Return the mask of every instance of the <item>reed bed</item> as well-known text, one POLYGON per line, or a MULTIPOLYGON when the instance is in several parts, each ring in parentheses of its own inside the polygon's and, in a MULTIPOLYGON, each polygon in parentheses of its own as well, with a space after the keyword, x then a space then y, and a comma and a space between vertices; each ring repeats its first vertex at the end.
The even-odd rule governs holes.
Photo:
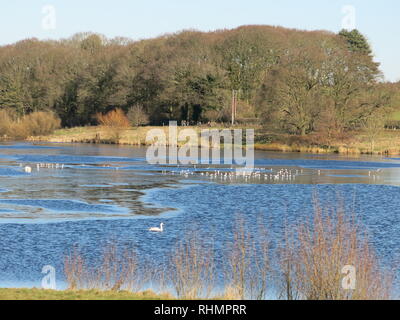
POLYGON ((168 274, 170 282, 178 298, 189 299, 210 298, 214 285, 215 264, 213 256, 213 251, 211 247, 206 246, 199 233, 194 232, 192 233, 188 233, 175 247, 170 258, 170 266, 168 274))
POLYGON ((346 215, 343 206, 339 205, 335 208, 323 209, 319 202, 315 201, 314 218, 295 227, 286 228, 284 240, 279 249, 280 277, 280 297, 289 300, 383 300, 391 298, 393 279, 394 272, 390 268, 386 268, 381 265, 365 231, 354 215, 346 215), (344 271, 346 266, 352 267, 356 272, 354 282, 354 289, 348 289, 342 285, 346 275, 344 271))
POLYGON ((261 300, 265 299, 268 287, 268 279, 271 272, 270 259, 270 243, 267 231, 260 218, 257 222, 257 229, 256 233, 252 233, 249 227, 249 223, 243 215, 237 215, 235 219, 232 242, 227 245, 228 251, 225 255, 224 259, 226 262, 224 266, 224 279, 225 287, 223 296, 224 298, 245 300, 243 299, 261 300))
POLYGON ((118 251, 116 244, 111 244, 104 250, 101 263, 95 267, 91 266, 77 250, 73 250, 65 259, 65 268, 66 279, 70 290, 97 290, 141 292, 149 283, 156 284, 162 293, 182 299, 200 299, 263 300, 269 297, 285 300, 387 300, 392 298, 392 291, 394 280, 394 271, 382 266, 366 232, 353 213, 348 215, 340 204, 332 208, 324 209, 316 199, 312 218, 300 224, 292 225, 286 224, 277 245, 273 245, 264 222, 261 217, 250 223, 244 215, 237 215, 233 222, 232 238, 218 254, 222 261, 222 265, 216 261, 216 251, 211 240, 195 230, 189 231, 172 249, 164 264, 155 268, 151 263, 140 269, 138 255, 133 249, 118 251), (343 286, 347 274, 342 272, 347 265, 355 268, 355 287, 350 289, 343 286))
POLYGON ((70 254, 65 257, 64 266, 64 271, 69 290, 92 290, 117 291, 123 291, 138 292, 146 280, 145 274, 139 272, 138 262, 136 252, 132 249, 125 249, 121 252, 115 243, 111 243, 104 248, 102 256, 102 262, 98 265, 90 265, 81 252, 75 247, 70 254))

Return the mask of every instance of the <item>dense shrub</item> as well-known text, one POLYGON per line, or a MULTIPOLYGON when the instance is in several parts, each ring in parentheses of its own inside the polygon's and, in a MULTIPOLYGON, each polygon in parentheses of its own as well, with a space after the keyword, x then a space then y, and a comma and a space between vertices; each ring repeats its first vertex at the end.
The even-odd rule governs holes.
POLYGON ((106 127, 108 129, 110 137, 110 142, 118 144, 121 137, 122 132, 126 129, 130 127, 130 123, 128 118, 122 110, 118 108, 109 112, 105 114, 98 113, 96 117, 99 124, 106 127))
POLYGON ((61 126, 61 122, 59 118, 52 112, 34 112, 24 117, 22 121, 23 126, 27 131, 30 136, 37 136, 50 134, 61 126))
POLYGON ((59 118, 52 112, 34 112, 25 116, 19 119, 14 112, 6 110, 0 110, 0 137, 12 139, 24 139, 29 136, 33 136, 46 135, 50 134, 61 126, 61 122, 59 118))
POLYGON ((9 135, 12 123, 13 123, 10 113, 5 110, 0 110, 0 137, 3 137, 9 135))
POLYGON ((101 113, 97 114, 97 119, 100 125, 108 127, 119 128, 126 128, 130 126, 130 124, 129 120, 125 114, 121 109, 115 109, 105 114, 101 114, 101 113))

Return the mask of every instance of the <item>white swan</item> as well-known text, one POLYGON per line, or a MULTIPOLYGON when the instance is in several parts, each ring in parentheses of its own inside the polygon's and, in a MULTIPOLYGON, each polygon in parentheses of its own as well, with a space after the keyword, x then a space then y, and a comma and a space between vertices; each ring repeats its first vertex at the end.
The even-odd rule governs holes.
POLYGON ((149 231, 152 232, 161 232, 165 231, 163 229, 164 223, 161 223, 160 226, 160 228, 156 227, 150 228, 149 231))

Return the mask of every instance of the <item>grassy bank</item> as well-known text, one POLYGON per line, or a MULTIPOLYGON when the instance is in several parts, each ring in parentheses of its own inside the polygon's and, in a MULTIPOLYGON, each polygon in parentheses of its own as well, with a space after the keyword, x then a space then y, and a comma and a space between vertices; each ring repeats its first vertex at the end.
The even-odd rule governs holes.
MULTIPOLYGON (((162 127, 136 127, 128 129, 124 129, 117 132, 106 127, 98 126, 94 126, 90 127, 79 127, 68 129, 64 129, 56 130, 52 135, 31 137, 27 140, 32 141, 43 141, 61 143, 107 143, 124 145, 143 146, 147 145, 146 138, 148 131, 154 129, 160 129, 164 131, 167 137, 168 135, 168 126, 162 127)), ((199 132, 207 127, 185 127, 185 129, 193 129, 197 132, 199 132)), ((223 129, 221 128, 213 128, 216 129, 223 129)))
MULTIPOLYGON (((286 152, 298 152, 324 154, 334 153, 355 155, 360 154, 393 155, 400 155, 400 130, 386 130, 382 131, 372 139, 366 132, 357 132, 353 134, 345 140, 339 141, 332 140, 328 143, 321 143, 317 137, 310 136, 306 137, 294 136, 283 134, 278 134, 266 132, 262 127, 254 127, 256 133, 255 150, 286 152)), ((52 135, 30 137, 27 141, 43 142, 66 143, 108 143, 126 145, 145 146, 147 132, 152 129, 162 129, 167 135, 168 131, 168 127, 142 127, 126 129, 116 132, 108 128, 99 126, 97 127, 79 127, 68 129, 64 129, 56 130, 52 135)), ((208 127, 185 127, 185 129, 190 128, 199 132, 203 129, 211 129, 208 127)), ((212 129, 223 129, 223 127, 216 127, 212 129)))
POLYGON ((118 292, 114 291, 99 291, 95 290, 81 291, 75 291, 69 290, 63 291, 59 291, 36 289, 0 289, 0 300, 170 300, 172 296, 166 295, 157 295, 151 291, 147 291, 140 293, 133 293, 121 291, 118 292))

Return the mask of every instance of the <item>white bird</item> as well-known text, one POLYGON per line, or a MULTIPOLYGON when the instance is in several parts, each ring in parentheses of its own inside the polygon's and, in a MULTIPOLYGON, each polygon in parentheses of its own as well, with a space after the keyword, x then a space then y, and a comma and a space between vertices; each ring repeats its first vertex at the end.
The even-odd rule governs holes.
POLYGON ((151 232, 161 232, 165 231, 163 229, 164 223, 161 223, 160 226, 160 228, 156 227, 153 227, 148 230, 151 232))
POLYGON ((25 172, 27 173, 31 173, 32 172, 32 168, 28 166, 27 165, 24 169, 25 172))

